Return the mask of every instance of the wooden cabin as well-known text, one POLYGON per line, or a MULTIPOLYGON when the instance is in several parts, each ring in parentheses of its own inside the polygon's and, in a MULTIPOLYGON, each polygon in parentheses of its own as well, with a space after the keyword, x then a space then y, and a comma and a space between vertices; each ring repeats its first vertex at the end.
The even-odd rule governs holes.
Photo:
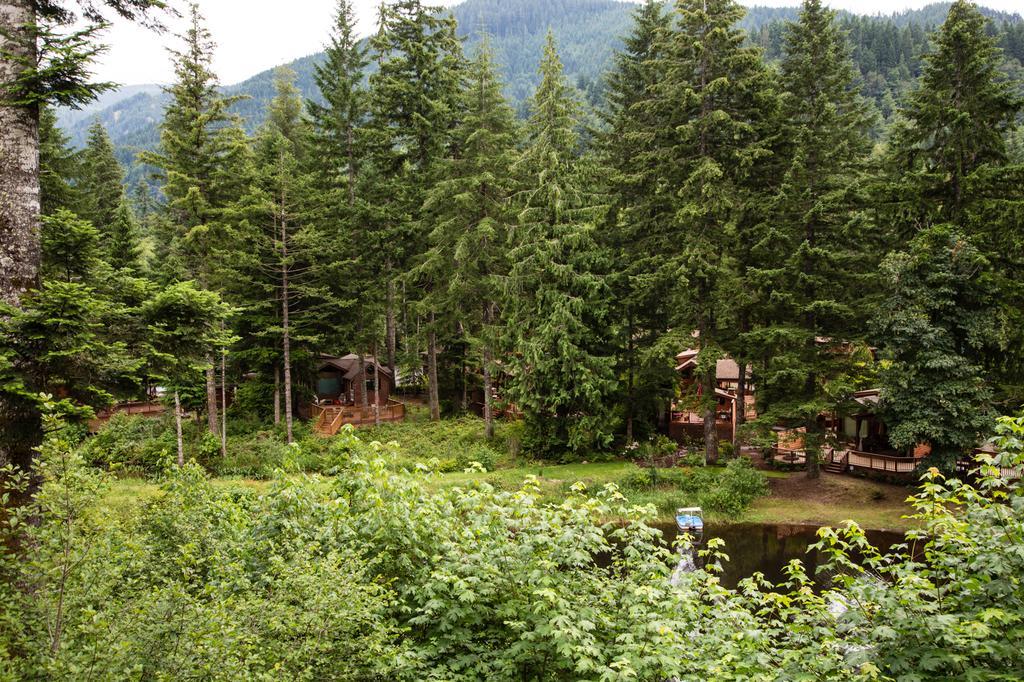
MULTIPOLYGON (((736 432, 738 393, 740 374, 739 365, 733 359, 727 357, 716 360, 716 429, 719 440, 734 441, 736 432)), ((683 443, 688 439, 703 438, 703 415, 680 401, 672 406, 672 418, 669 425, 670 436, 678 442, 683 443)), ((687 349, 676 356, 676 370, 680 375, 680 380, 684 393, 690 391, 696 385, 696 393, 700 396, 701 389, 696 374, 698 349, 687 349)), ((748 369, 745 405, 746 409, 746 417, 749 421, 757 416, 750 379, 750 373, 748 369)))
POLYGON ((405 404, 390 399, 395 383, 392 372, 373 357, 351 354, 340 357, 323 356, 318 360, 315 387, 315 403, 310 411, 314 430, 321 435, 334 436, 344 425, 363 426, 388 421, 402 421, 405 417, 405 404), (363 408, 364 394, 367 407, 363 408))
MULTIPOLYGON (((854 393, 852 397, 853 407, 847 415, 823 414, 818 418, 825 432, 831 434, 830 442, 835 443, 823 449, 823 468, 833 473, 875 473, 889 476, 902 477, 912 475, 931 450, 928 444, 920 444, 910 452, 897 450, 889 443, 887 426, 879 413, 880 392, 877 388, 854 393)), ((804 438, 804 429, 786 429, 779 426, 776 430, 778 439, 773 456, 786 462, 800 464, 805 463, 804 438)))
POLYGON ((390 370, 382 365, 373 356, 364 356, 361 364, 359 355, 349 354, 341 357, 321 356, 318 362, 315 389, 317 406, 349 406, 362 405, 364 392, 367 404, 373 404, 375 396, 375 377, 379 376, 379 405, 386 405, 394 388, 394 378, 390 370))

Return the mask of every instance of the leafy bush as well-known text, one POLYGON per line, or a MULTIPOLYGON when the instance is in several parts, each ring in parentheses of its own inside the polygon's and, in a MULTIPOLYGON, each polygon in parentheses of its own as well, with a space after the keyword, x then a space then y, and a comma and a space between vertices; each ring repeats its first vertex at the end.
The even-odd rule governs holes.
MULTIPOLYGON (((95 435, 85 440, 82 445, 83 456, 94 465, 109 470, 131 475, 156 475, 162 472, 166 461, 174 457, 177 451, 176 429, 170 416, 157 419, 134 415, 116 414, 95 435)), ((199 424, 193 421, 184 421, 183 426, 183 441, 186 460, 199 462, 208 466, 220 455, 220 440, 207 430, 205 424, 199 424)))
MULTIPOLYGON (((819 594, 799 561, 790 564, 784 591, 755 577, 728 591, 715 574, 723 546, 711 539, 703 553, 705 569, 672 573, 678 558, 644 522, 651 509, 630 507, 613 485, 590 495, 580 484, 558 505, 542 504, 535 481, 505 492, 482 483, 430 493, 418 477, 395 471, 387 460, 370 455, 391 449, 362 443, 350 432, 330 446, 340 470, 331 484, 302 478, 281 479, 262 495, 213 487, 196 465, 170 469, 159 496, 132 515, 112 516, 101 507, 106 474, 91 468, 51 424, 40 459, 41 486, 32 504, 0 519, 0 679, 131 679, 540 680, 754 680, 1021 679, 1024 675, 1024 582, 1024 491, 1019 483, 999 478, 995 458, 984 458, 976 488, 931 472, 913 502, 922 528, 907 535, 918 545, 882 558, 856 525, 819 531, 818 554, 837 575, 835 588, 819 594), (623 518, 629 522, 602 524, 601 518, 623 518)), ((723 470, 695 469, 669 475, 680 486, 707 484, 714 475, 737 495, 757 489, 755 472, 739 460, 723 470)), ((1002 422, 1001 466, 1023 466, 1024 418, 1002 422)), ((0 494, 7 496, 28 482, 9 468, 0 473, 0 494)))
POLYGON ((85 440, 82 448, 84 457, 94 465, 109 469, 122 469, 132 473, 143 472, 157 472, 162 466, 163 460, 170 456, 176 446, 172 440, 169 447, 160 439, 166 429, 166 422, 162 420, 119 414, 115 414, 95 435, 85 440))
POLYGON ((620 484, 624 490, 642 492, 677 490, 686 496, 686 503, 701 506, 705 511, 726 516, 735 516, 745 511, 754 500, 768 493, 767 480, 763 474, 754 468, 747 458, 739 458, 730 461, 725 468, 685 468, 663 469, 650 467, 636 469, 621 480, 620 484))

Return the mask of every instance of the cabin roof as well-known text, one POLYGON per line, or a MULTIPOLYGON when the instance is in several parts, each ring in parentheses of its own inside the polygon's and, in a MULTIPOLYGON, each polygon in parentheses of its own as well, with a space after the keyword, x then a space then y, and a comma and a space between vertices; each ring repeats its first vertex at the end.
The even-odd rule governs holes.
MULTIPOLYGON (((716 375, 717 380, 724 381, 738 381, 740 374, 740 370, 738 364, 730 358, 722 358, 717 360, 716 375)), ((689 349, 677 354, 676 359, 680 364, 676 367, 676 371, 684 371, 692 369, 696 366, 696 358, 699 351, 695 349, 689 349)))
MULTIPOLYGON (((324 369, 333 368, 342 371, 346 380, 352 380, 358 376, 360 366, 359 355, 353 353, 338 357, 322 355, 319 360, 318 371, 323 371, 324 369)), ((391 376, 391 372, 388 368, 381 365, 374 356, 365 355, 363 358, 366 365, 373 365, 382 373, 387 376, 391 376)))

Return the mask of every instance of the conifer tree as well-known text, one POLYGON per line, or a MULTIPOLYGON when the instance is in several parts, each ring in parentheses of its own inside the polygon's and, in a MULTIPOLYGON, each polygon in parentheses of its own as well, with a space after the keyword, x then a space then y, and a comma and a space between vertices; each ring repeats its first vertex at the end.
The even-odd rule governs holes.
MULTIPOLYGON (((442 16, 439 9, 427 6, 420 0, 398 0, 381 6, 380 29, 371 42, 377 56, 377 72, 371 75, 371 113, 370 142, 376 168, 375 196, 366 198, 382 208, 368 218, 375 224, 376 241, 383 249, 382 285, 386 288, 386 341, 389 369, 395 372, 397 345, 396 314, 399 306, 397 279, 425 249, 427 232, 420 216, 425 191, 432 185, 437 164, 446 156, 452 129, 457 119, 464 59, 455 21, 451 15, 442 16)), ((435 376, 438 354, 436 315, 427 314, 425 326, 429 373, 435 376)), ((431 415, 437 419, 439 410, 436 380, 431 380, 431 415)))
POLYGON ((986 33, 986 19, 971 1, 957 0, 951 5, 946 21, 933 37, 936 50, 924 56, 924 64, 919 82, 899 111, 904 123, 896 128, 891 144, 895 172, 899 173, 896 199, 901 199, 902 214, 897 217, 902 236, 909 239, 914 230, 933 223, 962 220, 969 203, 987 198, 985 188, 992 181, 984 176, 984 170, 1007 162, 1007 134, 1015 125, 1015 120, 1022 107, 1022 100, 1000 70, 1002 55, 995 40, 986 33))
POLYGON ((107 231, 105 249, 107 262, 116 270, 125 269, 132 271, 138 270, 140 263, 140 243, 138 222, 127 197, 123 194, 107 231))
MULTIPOLYGON (((319 195, 319 220, 331 245, 330 265, 319 270, 324 279, 321 285, 324 294, 332 299, 335 313, 322 333, 328 343, 344 353, 353 352, 365 356, 380 339, 379 324, 384 304, 382 283, 376 278, 382 267, 381 252, 369 246, 372 237, 367 217, 372 211, 363 195, 372 187, 366 177, 372 172, 367 155, 367 126, 369 114, 369 97, 364 82, 368 61, 365 44, 357 38, 354 9, 350 0, 339 0, 332 34, 326 50, 324 63, 316 67, 314 77, 324 103, 306 101, 311 123, 312 145, 319 152, 308 156, 319 195)), ((367 392, 362 391, 363 408, 369 407, 367 392)))
POLYGON ((770 152, 760 123, 775 110, 774 95, 758 49, 744 46, 745 34, 734 26, 745 11, 733 0, 677 0, 672 29, 664 33, 663 77, 657 89, 658 129, 669 132, 651 155, 647 172, 661 179, 657 186, 666 196, 678 237, 672 265, 676 287, 686 288, 673 318, 673 327, 695 330, 700 351, 698 368, 707 460, 717 462, 716 406, 716 362, 723 350, 719 325, 730 315, 736 276, 735 254, 728 248, 750 196, 748 183, 753 166, 770 152))
POLYGON ((350 208, 355 206, 359 165, 362 159, 365 145, 363 128, 368 114, 368 97, 363 85, 367 63, 366 49, 356 36, 355 16, 351 0, 338 0, 334 29, 322 63, 315 66, 314 79, 324 103, 308 101, 307 107, 313 128, 313 136, 320 158, 324 160, 322 176, 324 187, 340 191, 342 197, 332 197, 333 201, 341 200, 350 208))
POLYGON ((782 117, 785 127, 784 175, 759 248, 758 261, 748 274, 763 291, 762 303, 767 309, 767 324, 757 335, 766 340, 761 352, 768 358, 759 385, 759 404, 774 422, 803 428, 809 477, 817 478, 823 435, 819 417, 823 413, 836 410, 843 397, 835 382, 845 375, 853 359, 847 348, 864 337, 863 313, 857 310, 867 291, 861 280, 872 264, 864 246, 862 222, 858 219, 856 190, 870 147, 868 135, 873 124, 866 101, 860 96, 846 38, 836 24, 834 12, 824 8, 819 0, 805 0, 798 22, 788 24, 781 69, 782 117))
POLYGON ((89 128, 86 145, 81 156, 81 169, 78 185, 81 191, 82 203, 79 213, 81 217, 91 222, 100 232, 105 248, 107 245, 110 230, 122 202, 124 175, 124 171, 116 157, 114 147, 104 125, 97 119, 89 128))
POLYGON ((417 277, 429 281, 427 307, 460 324, 469 341, 483 378, 485 434, 488 439, 494 435, 493 381, 496 353, 502 334, 500 297, 502 281, 508 270, 507 250, 510 228, 516 217, 509 203, 514 187, 512 168, 516 160, 517 129, 514 112, 505 100, 489 45, 486 40, 467 70, 467 84, 463 94, 465 114, 453 133, 453 148, 458 152, 442 165, 438 174, 441 179, 428 192, 424 209, 426 220, 435 225, 429 236, 429 248, 418 268, 417 277))
POLYGON ((617 371, 620 375, 626 439, 632 442, 637 432, 635 421, 653 422, 665 409, 674 385, 674 372, 661 343, 669 329, 669 312, 678 284, 670 265, 677 234, 671 223, 667 197, 657 192, 658 176, 644 172, 666 131, 660 130, 654 113, 655 87, 661 80, 662 34, 669 28, 671 17, 661 0, 649 0, 634 13, 634 27, 607 78, 606 107, 602 114, 604 127, 596 138, 597 157, 608 175, 608 187, 611 203, 602 240, 617 260, 608 280, 616 304, 617 371))
POLYGON ((543 456, 577 455, 609 446, 614 427, 609 399, 616 387, 608 333, 610 295, 605 279, 607 258, 595 239, 596 223, 603 218, 594 196, 581 174, 577 132, 579 106, 567 84, 553 38, 549 33, 540 67, 541 82, 531 101, 532 113, 526 128, 528 146, 517 166, 524 186, 519 196, 519 224, 513 229, 506 303, 512 342, 510 399, 524 412, 532 448, 543 456))
MULTIPOLYGON (((217 219, 226 206, 237 198, 240 191, 238 165, 244 152, 244 135, 229 108, 233 100, 219 93, 217 78, 211 69, 214 46, 196 4, 191 4, 188 28, 183 36, 184 50, 174 51, 176 82, 166 90, 171 99, 161 126, 161 139, 159 152, 143 154, 143 160, 159 169, 163 192, 167 199, 167 217, 158 254, 163 280, 194 279, 203 288, 217 287, 218 255, 224 236, 217 219), (183 271, 170 271, 173 266, 181 266, 183 271)), ((218 434, 216 390, 212 357, 207 364, 207 420, 211 433, 218 434)))
POLYGON ((146 302, 141 311, 142 319, 146 321, 149 330, 148 359, 151 375, 162 377, 173 390, 175 405, 174 411, 177 435, 177 460, 179 467, 185 463, 182 434, 182 413, 180 393, 183 388, 193 384, 195 379, 206 371, 209 358, 226 344, 225 323, 230 310, 215 292, 197 289, 193 282, 183 282, 171 285, 159 292, 146 302))
POLYGON ((40 116, 40 179, 41 215, 50 215, 61 209, 77 210, 81 203, 81 194, 75 185, 80 173, 78 156, 69 146, 69 137, 58 127, 56 115, 51 107, 43 107, 40 116))
MULTIPOLYGON (((311 179, 304 170, 308 132, 303 115, 303 103, 294 84, 294 73, 281 68, 275 76, 277 94, 271 103, 268 120, 254 141, 253 165, 248 191, 232 209, 231 216, 239 221, 235 236, 233 278, 228 290, 245 310, 243 326, 264 340, 257 345, 266 349, 268 342, 276 351, 273 366, 282 368, 283 377, 284 415, 288 441, 293 441, 294 394, 293 379, 296 347, 311 341, 311 330, 316 328, 315 317, 321 297, 315 270, 319 264, 318 253, 327 249, 326 258, 330 257, 329 242, 320 239, 316 224, 310 221, 308 208, 311 179)), ((260 356, 250 347, 249 358, 260 356)))

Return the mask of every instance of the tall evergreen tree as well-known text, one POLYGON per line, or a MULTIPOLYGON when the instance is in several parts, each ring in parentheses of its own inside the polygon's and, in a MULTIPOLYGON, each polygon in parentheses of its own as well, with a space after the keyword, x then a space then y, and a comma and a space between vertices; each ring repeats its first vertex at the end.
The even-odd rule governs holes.
POLYGON ((767 359, 759 385, 759 404, 773 420, 804 428, 809 478, 819 476, 819 455, 823 439, 820 414, 836 410, 843 397, 835 383, 846 375, 853 358, 848 345, 864 338, 864 313, 857 308, 868 292, 862 280, 873 269, 857 207, 856 193, 870 147, 868 135, 873 122, 866 101, 860 96, 846 38, 836 24, 834 12, 824 8, 819 0, 805 0, 799 21, 789 24, 781 66, 782 110, 787 146, 784 152, 784 176, 758 250, 758 263, 748 274, 764 292, 763 303, 768 309, 768 324, 756 334, 765 340, 762 352, 767 359))
POLYGON ((317 156, 325 161, 322 171, 325 188, 340 190, 343 195, 334 199, 342 199, 349 208, 355 205, 358 173, 365 146, 363 129, 368 115, 368 97, 363 85, 367 63, 366 49, 356 36, 355 15, 351 0, 338 0, 334 29, 325 53, 325 61, 314 68, 314 79, 324 103, 307 101, 307 107, 313 126, 313 136, 319 152, 317 156))
POLYGON ((881 206, 879 219, 893 226, 896 241, 904 241, 934 225, 951 224, 977 248, 991 267, 985 271, 985 281, 1001 303, 1000 344, 976 349, 986 355, 975 358, 971 366, 979 366, 1008 411, 1017 408, 1024 399, 1024 289, 1019 274, 1024 264, 1024 239, 1019 228, 1024 210, 1024 196, 1018 191, 1024 180, 1024 165, 1013 163, 1009 146, 1024 100, 1002 71, 1003 55, 988 32, 986 20, 974 4, 960 0, 951 5, 945 22, 933 38, 936 49, 925 57, 922 75, 909 97, 891 136, 884 190, 877 203, 881 206))
POLYGON ((595 239, 596 225, 603 216, 579 167, 578 104, 565 78, 553 37, 549 33, 540 67, 541 82, 531 102, 532 113, 527 125, 527 147, 517 167, 522 176, 519 223, 513 230, 510 258, 512 263, 506 294, 509 328, 512 334, 510 398, 524 412, 532 448, 544 456, 577 455, 609 446, 614 427, 609 408, 616 385, 608 333, 610 296, 605 277, 609 261, 595 239))
POLYGON ((105 252, 107 261, 114 269, 126 269, 134 272, 140 268, 141 250, 138 221, 127 197, 122 195, 120 202, 111 222, 108 227, 105 238, 105 252))
MULTIPOLYGON (((224 235, 217 220, 220 214, 240 193, 238 167, 244 148, 244 135, 229 108, 233 100, 220 94, 216 77, 211 68, 214 46, 196 4, 191 4, 188 28, 183 36, 184 50, 174 52, 176 82, 167 89, 170 99, 161 128, 160 151, 143 155, 143 160, 159 169, 167 204, 166 209, 169 220, 158 254, 164 280, 193 279, 203 288, 216 288, 217 256, 224 235)), ((216 390, 212 358, 207 365, 207 418, 210 431, 218 434, 216 390)))
POLYGON ((675 383, 673 366, 666 358, 671 356, 662 343, 669 329, 669 313, 677 283, 670 261, 677 235, 671 220, 667 197, 658 191, 658 175, 643 172, 667 131, 659 129, 655 111, 656 87, 661 79, 663 36, 672 19, 661 0, 649 0, 635 12, 633 32, 625 39, 623 50, 616 55, 614 68, 607 77, 606 107, 602 114, 604 126, 595 140, 599 161, 608 174, 608 188, 611 204, 602 238, 617 261, 608 280, 615 302, 617 351, 626 440, 632 442, 638 430, 635 421, 651 423, 665 411, 675 383))
POLYGON ((485 436, 492 439, 494 432, 493 376, 496 370, 496 353, 502 334, 500 297, 503 278, 508 272, 507 250, 510 228, 516 217, 509 202, 515 187, 512 170, 517 157, 517 129, 514 112, 505 100, 489 46, 486 40, 468 69, 468 83, 463 93, 465 114, 453 133, 455 154, 438 170, 440 179, 429 191, 424 208, 425 217, 434 225, 418 276, 431 282, 427 299, 428 308, 438 311, 446 318, 457 320, 468 339, 483 377, 485 436))
POLYGON ((321 239, 316 223, 309 220, 309 198, 311 182, 305 163, 308 136, 307 123, 303 117, 303 103, 294 84, 294 73, 283 69, 274 78, 277 94, 271 104, 267 122, 254 141, 253 168, 248 190, 231 212, 239 221, 233 252, 233 281, 228 287, 245 309, 250 332, 261 336, 279 352, 273 366, 282 368, 283 377, 284 415, 288 441, 293 441, 295 351, 313 340, 311 331, 316 329, 315 315, 322 297, 315 271, 320 251, 330 258, 329 241, 321 239))
MULTIPOLYGON (((386 315, 388 366, 395 373, 397 345, 398 276, 407 271, 410 263, 426 249, 426 231, 420 214, 425 192, 433 183, 436 166, 446 156, 452 129, 457 119, 464 59, 455 21, 451 15, 442 16, 439 9, 427 6, 420 0, 398 0, 381 6, 380 28, 370 43, 377 54, 377 71, 371 75, 371 142, 376 170, 375 195, 369 200, 384 208, 370 217, 376 226, 378 244, 385 249, 382 275, 387 293, 386 315)), ((438 350, 436 317, 427 312, 425 326, 430 382, 431 414, 436 419, 439 414, 436 372, 438 350)))
POLYGON ((651 156, 647 172, 661 178, 658 191, 665 192, 674 226, 681 233, 673 252, 676 287, 686 287, 672 321, 675 328, 696 330, 699 349, 699 385, 707 460, 718 461, 718 439, 716 431, 716 363, 722 352, 720 325, 730 314, 736 286, 735 255, 729 247, 750 195, 748 183, 753 166, 770 152, 760 123, 775 110, 774 95, 758 49, 744 46, 745 34, 734 26, 745 12, 734 0, 677 0, 672 30, 664 33, 663 77, 657 91, 658 128, 669 133, 651 156))
POLYGON ((985 18, 974 4, 966 0, 956 0, 950 8, 946 21, 934 36, 935 50, 924 57, 924 65, 919 82, 899 111, 904 123, 896 128, 891 143, 894 171, 899 173, 897 198, 905 210, 896 219, 905 239, 911 237, 914 230, 932 223, 961 220, 969 203, 986 199, 984 170, 1004 164, 1007 159, 1007 133, 1013 128, 1022 103, 1011 82, 1001 73, 1002 55, 994 39, 987 35, 985 18))
POLYGON ((82 198, 79 214, 83 218, 90 221, 100 231, 105 247, 109 234, 109 230, 114 221, 121 203, 124 192, 124 171, 116 157, 114 146, 103 124, 97 119, 89 127, 86 145, 81 155, 81 167, 78 182, 82 198))
MULTIPOLYGON (((308 156, 320 197, 320 220, 332 245, 330 264, 318 270, 325 279, 321 286, 323 293, 333 299, 335 308, 346 310, 344 315, 334 315, 323 333, 327 345, 342 353, 356 352, 365 357, 382 338, 379 327, 385 300, 378 275, 383 265, 380 251, 369 246, 372 238, 372 220, 366 218, 373 213, 364 196, 373 183, 367 177, 373 170, 367 157, 367 128, 369 113, 369 94, 364 84, 368 61, 365 44, 357 38, 354 9, 350 0, 339 0, 332 34, 326 50, 324 63, 316 67, 314 78, 324 103, 308 101, 313 144, 319 153, 308 156)), ((368 407, 367 391, 361 391, 363 406, 368 407)))
POLYGON ((69 147, 69 137, 58 127, 56 115, 51 107, 43 107, 40 116, 40 179, 41 215, 51 215, 60 209, 76 210, 81 205, 81 195, 76 185, 80 172, 79 155, 69 147))
MULTIPOLYGON (((112 10, 128 20, 144 19, 150 9, 164 7, 162 0, 99 0, 77 3, 58 0, 7 0, 0 9, 0 198, 0 303, 18 306, 23 295, 37 285, 41 257, 40 234, 40 142, 40 109, 49 104, 76 106, 94 99, 108 85, 92 83, 90 66, 97 54, 96 35, 105 10, 112 10), (78 30, 68 29, 78 18, 73 10, 77 6, 91 26, 78 30)), ((35 402, 15 393, 1 392, 0 397, 0 462, 13 462, 27 468, 41 437, 40 419, 35 402)))

